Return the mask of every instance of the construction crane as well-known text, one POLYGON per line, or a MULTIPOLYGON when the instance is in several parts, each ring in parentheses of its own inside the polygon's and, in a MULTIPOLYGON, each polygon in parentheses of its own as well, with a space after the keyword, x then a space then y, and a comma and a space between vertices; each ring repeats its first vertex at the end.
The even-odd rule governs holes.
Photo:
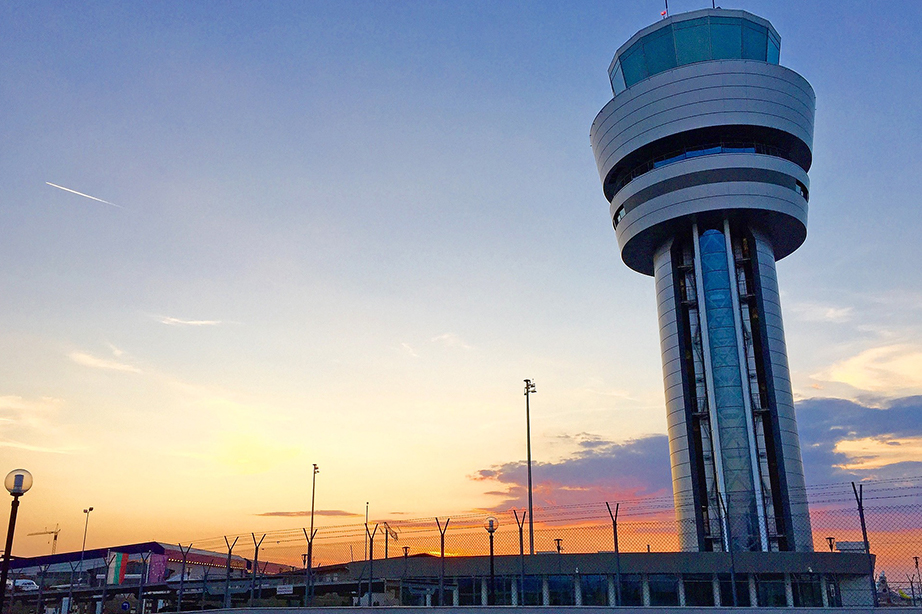
POLYGON ((47 535, 53 535, 52 541, 52 545, 51 554, 55 554, 58 537, 60 530, 59 526, 56 524, 55 528, 51 530, 46 529, 40 532, 29 533, 28 536, 47 535))

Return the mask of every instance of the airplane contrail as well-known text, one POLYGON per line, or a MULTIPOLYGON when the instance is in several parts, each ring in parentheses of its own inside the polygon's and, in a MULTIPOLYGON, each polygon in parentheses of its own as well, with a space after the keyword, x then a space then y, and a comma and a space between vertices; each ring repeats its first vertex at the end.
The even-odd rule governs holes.
POLYGON ((120 205, 83 193, 46 181, 45 183, 50 186, 56 188, 81 196, 119 208, 125 208, 120 205))

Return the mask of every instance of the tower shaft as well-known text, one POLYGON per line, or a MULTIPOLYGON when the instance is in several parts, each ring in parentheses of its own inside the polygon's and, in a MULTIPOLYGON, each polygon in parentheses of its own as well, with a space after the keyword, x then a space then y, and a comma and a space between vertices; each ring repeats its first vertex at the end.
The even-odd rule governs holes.
POLYGON ((590 136, 623 260, 631 269, 655 277, 675 506, 683 550, 812 550, 812 538, 787 360, 775 264, 805 241, 815 101, 811 86, 799 75, 779 65, 780 38, 769 22, 743 11, 710 9, 670 17, 640 31, 619 49, 609 71, 615 95, 594 120, 590 136))

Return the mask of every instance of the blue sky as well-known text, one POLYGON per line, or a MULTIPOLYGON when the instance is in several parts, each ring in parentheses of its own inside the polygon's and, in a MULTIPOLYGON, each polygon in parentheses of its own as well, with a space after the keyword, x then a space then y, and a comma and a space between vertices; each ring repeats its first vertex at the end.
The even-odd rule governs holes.
MULTIPOLYGON (((256 518, 259 512, 308 508, 310 463, 319 463, 318 508, 420 514, 501 505, 503 482, 471 478, 524 457, 522 378, 534 378, 533 430, 536 459, 553 464, 581 456, 587 441, 608 442, 613 452, 666 431, 652 281, 622 265, 587 138, 592 118, 612 96, 605 71, 617 46, 660 16, 660 2, 530 2, 374 2, 121 4, 5 3, 0 11, 0 320, 0 459, 37 475, 24 530, 61 523, 63 548, 77 545, 83 506, 97 507, 91 543, 181 538, 291 525, 291 518, 256 518), (109 205, 51 187, 48 181, 116 204, 109 205)), ((916 2, 740 2, 734 5, 770 19, 782 37, 781 63, 806 76, 818 94, 808 242, 779 266, 792 377, 798 399, 832 398, 876 409, 922 393, 922 273, 918 267, 922 66, 922 6, 916 2)), ((836 454, 883 454, 880 429, 858 430, 836 454)), ((673 14, 710 3, 672 0, 673 14)), ((917 435, 904 434, 906 455, 916 454, 917 435)))

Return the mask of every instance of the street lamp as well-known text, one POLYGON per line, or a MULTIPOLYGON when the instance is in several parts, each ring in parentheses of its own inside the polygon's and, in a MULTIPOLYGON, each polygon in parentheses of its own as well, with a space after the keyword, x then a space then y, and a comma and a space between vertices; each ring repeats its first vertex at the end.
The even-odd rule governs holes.
POLYGON ((2 566, 0 573, 0 612, 2 612, 5 596, 15 525, 19 503, 19 497, 29 490, 33 483, 33 478, 30 472, 24 469, 17 469, 12 471, 6 476, 4 485, 13 498, 11 505, 9 524, 2 566))
POLYGON ((532 476, 532 462, 531 449, 530 426, 530 393, 536 392, 535 384, 533 380, 525 379, 526 413, 527 449, 527 487, 529 535, 530 554, 534 555, 533 497, 532 476))
POLYGON ((489 601, 488 605, 495 605, 495 581, 494 558, 494 534, 499 525, 499 521, 495 517, 491 516, 484 521, 484 527, 487 531, 489 535, 490 557, 490 578, 489 601))

